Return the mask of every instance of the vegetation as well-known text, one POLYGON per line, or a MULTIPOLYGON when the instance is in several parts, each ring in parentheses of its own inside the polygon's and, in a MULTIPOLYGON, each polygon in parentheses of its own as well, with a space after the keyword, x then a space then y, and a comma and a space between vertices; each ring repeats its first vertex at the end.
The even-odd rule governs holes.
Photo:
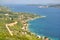
POLYGON ((37 15, 26 13, 14 12, 13 12, 7 8, 3 7, 0 7, 0 40, 41 40, 41 39, 36 37, 34 34, 32 36, 30 31, 29 33, 27 29, 27 31, 20 29, 24 26, 23 25, 21 21, 22 20, 28 20, 30 18, 40 17, 41 16, 37 15), (13 36, 10 35, 5 25, 11 23, 15 22, 15 21, 19 22, 15 25, 13 26, 8 26, 11 31, 12 31, 13 35, 13 36), (26 32, 28 34, 22 34, 22 32, 26 32), (21 20, 21 18, 22 18, 22 19, 21 20))

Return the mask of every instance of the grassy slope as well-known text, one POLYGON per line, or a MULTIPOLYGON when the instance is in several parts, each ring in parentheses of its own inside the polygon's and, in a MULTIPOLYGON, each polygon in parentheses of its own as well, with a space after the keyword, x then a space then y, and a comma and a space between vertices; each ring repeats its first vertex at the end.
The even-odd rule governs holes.
MULTIPOLYGON (((18 21, 18 17, 21 16, 21 14, 15 14, 14 12, 10 12, 5 10, 4 7, 3 10, 0 10, 0 16, 1 18, 0 18, 0 40, 42 40, 37 38, 35 35, 30 35, 30 34, 23 35, 21 32, 24 30, 21 30, 22 25, 20 21, 18 21), (6 23, 10 23, 15 21, 18 21, 18 24, 15 25, 15 26, 9 27, 13 31, 13 34, 14 34, 12 37, 9 33, 5 26, 6 23), (9 14, 9 16, 5 16, 4 14, 8 13, 9 14), (13 20, 8 19, 11 17, 13 18, 13 20)), ((29 15, 29 14, 25 14, 23 13, 23 15, 25 15, 27 17, 29 16, 33 18, 34 17, 34 15, 33 16, 31 16, 32 14, 29 15), (27 15, 28 15, 28 16, 27 15)), ((35 15, 36 16, 36 15, 35 15)), ((27 18, 26 18, 27 19, 27 18)))

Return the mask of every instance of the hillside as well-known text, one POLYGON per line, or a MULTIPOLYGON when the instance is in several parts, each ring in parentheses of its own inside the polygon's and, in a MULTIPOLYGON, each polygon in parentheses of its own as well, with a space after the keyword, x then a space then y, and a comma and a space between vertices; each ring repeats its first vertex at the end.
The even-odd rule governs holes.
POLYGON ((7 8, 5 7, 0 7, 0 40, 41 40, 41 38, 39 38, 34 34, 33 34, 27 30, 28 24, 29 23, 25 20, 29 20, 32 19, 36 17, 42 17, 40 16, 35 14, 31 14, 22 12, 23 13, 19 12, 13 12, 7 8), (12 35, 11 36, 11 34, 12 34, 12 35))

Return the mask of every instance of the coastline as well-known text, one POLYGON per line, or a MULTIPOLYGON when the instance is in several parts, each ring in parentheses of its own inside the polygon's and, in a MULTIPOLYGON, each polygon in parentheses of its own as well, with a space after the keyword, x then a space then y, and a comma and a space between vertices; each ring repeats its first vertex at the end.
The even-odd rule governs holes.
POLYGON ((36 20, 37 19, 47 17, 45 16, 39 16, 37 17, 26 20, 26 22, 36 20))
MULTIPOLYGON (((43 38, 43 40, 44 40, 45 36, 46 37, 50 40, 55 40, 55 38, 50 37, 42 35, 39 35, 35 33, 30 31, 28 27, 29 27, 30 24, 28 22, 27 25, 28 23, 27 30, 28 31, 32 34, 37 36, 35 37, 43 38)), ((45 16, 40 16, 42 17, 37 17, 27 20, 27 22, 36 20, 37 19, 47 17, 45 16)), ((58 39, 57 37, 56 40, 58 39)))
MULTIPOLYGON (((42 36, 30 31, 28 28, 30 24, 28 22, 27 24, 27 31, 39 38, 42 38, 42 40, 46 39, 45 38, 45 37, 48 39, 46 40, 50 39, 51 40, 51 38, 46 37, 47 36, 42 36)), ((45 16, 40 16, 42 17, 37 17, 30 19, 26 20, 26 22, 32 21, 40 18, 47 17, 45 16)))

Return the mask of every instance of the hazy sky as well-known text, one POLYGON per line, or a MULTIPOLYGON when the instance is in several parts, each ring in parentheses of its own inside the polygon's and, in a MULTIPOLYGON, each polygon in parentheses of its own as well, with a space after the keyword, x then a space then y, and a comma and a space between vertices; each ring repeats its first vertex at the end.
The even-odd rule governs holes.
POLYGON ((51 4, 49 3, 53 4, 51 3, 55 4, 59 4, 60 2, 60 0, 0 0, 0 4, 51 4))

